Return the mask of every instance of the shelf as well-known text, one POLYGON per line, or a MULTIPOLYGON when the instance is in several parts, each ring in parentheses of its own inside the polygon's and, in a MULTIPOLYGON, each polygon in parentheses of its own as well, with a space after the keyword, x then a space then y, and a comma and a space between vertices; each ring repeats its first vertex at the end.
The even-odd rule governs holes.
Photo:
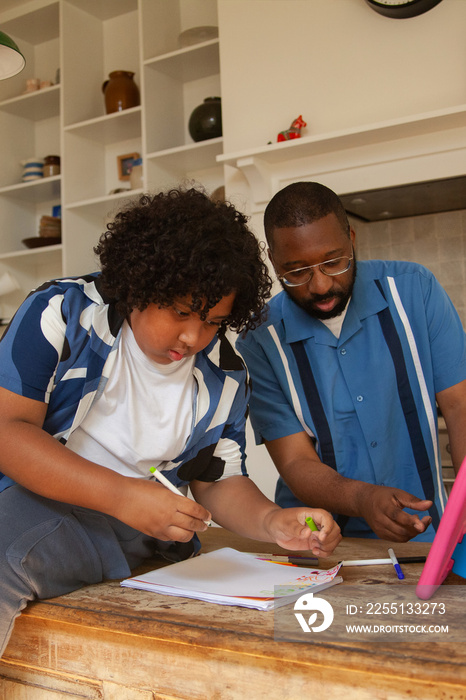
POLYGON ((157 56, 164 56, 181 48, 180 39, 181 34, 187 30, 196 27, 219 27, 217 0, 140 0, 140 5, 144 19, 141 25, 142 33, 142 50, 143 62, 157 56))
POLYGON ((163 150, 147 154, 146 161, 157 161, 162 164, 165 162, 170 164, 175 168, 183 170, 187 172, 204 169, 215 165, 215 159, 222 152, 223 138, 221 137, 191 144, 163 150))
POLYGON ((378 144, 382 142, 430 134, 442 130, 466 127, 466 105, 460 105, 451 109, 439 110, 403 118, 367 125, 352 129, 321 134, 283 142, 275 143, 261 147, 218 156, 217 160, 225 164, 236 165, 238 160, 250 157, 257 157, 266 163, 273 164, 284 162, 292 159, 309 157, 313 155, 369 145, 378 144))
POLYGON ((152 69, 157 70, 175 80, 182 82, 187 82, 220 72, 219 55, 219 39, 215 39, 199 44, 174 51, 145 61, 144 66, 152 69))
POLYGON ((63 131, 77 136, 106 145, 120 141, 141 137, 141 106, 131 108, 67 126, 63 131))
POLYGON ((16 258, 30 258, 30 261, 35 263, 38 256, 46 256, 52 253, 61 252, 62 248, 62 243, 59 244, 40 247, 33 249, 26 249, 0 254, 0 261, 4 261, 6 260, 11 261, 16 258))
POLYGON ((97 18, 102 21, 105 21, 133 11, 137 10, 137 0, 97 0, 67 0, 70 4, 75 6, 79 9, 97 18))
POLYGON ((48 88, 44 88, 31 93, 25 94, 0 102, 0 111, 4 111, 19 117, 39 121, 52 117, 59 116, 59 107, 60 85, 55 85, 48 88))
POLYGON ((44 178, 25 183, 20 183, 0 188, 0 196, 6 196, 13 199, 25 202, 37 203, 60 198, 61 182, 61 176, 57 175, 52 177, 44 178))
MULTIPOLYGON (((146 192, 165 188, 165 184, 199 176, 209 187, 222 180, 223 169, 215 159, 222 151, 222 138, 194 144, 189 136, 188 119, 193 110, 207 96, 220 95, 219 37, 181 48, 178 42, 180 34, 193 26, 218 26, 217 0, 26 0, 7 10, 0 10, 0 27, 15 39, 27 58, 24 73, 0 83, 0 134, 2 147, 3 173, 0 183, 0 260, 5 268, 13 270, 24 293, 48 278, 80 273, 95 266, 93 249, 106 225, 117 211, 146 192), (102 86, 109 73, 117 68, 134 72, 142 99, 139 106, 106 115, 102 86), (21 239, 38 232, 40 218, 59 202, 63 206, 62 243, 32 249, 24 248, 21 239), (23 183, 21 162, 33 156, 42 157, 49 153, 60 154, 63 174, 23 183), (108 194, 130 182, 120 182, 117 160, 121 154, 140 153, 144 164, 144 188, 108 194), (24 94, 27 79, 36 76, 45 80, 54 80, 59 67, 61 84, 24 94)), ((13 313, 16 297, 8 300, 8 314, 13 313)))
POLYGON ((296 178, 298 172, 305 179, 313 178, 316 172, 320 178, 323 172, 342 173, 347 171, 356 189, 364 188, 354 184, 355 167, 362 173, 363 168, 384 165, 386 175, 389 162, 404 160, 410 155, 419 159, 432 154, 450 153, 452 149, 465 148, 466 140, 466 104, 455 107, 362 126, 357 128, 304 137, 284 142, 279 142, 256 148, 217 156, 217 162, 235 167, 242 171, 251 189, 254 203, 260 211, 273 194, 281 180, 296 178))
POLYGON ((113 208, 113 205, 120 203, 123 199, 133 199, 143 193, 143 189, 129 189, 122 192, 111 195, 106 195, 99 197, 85 199, 75 202, 66 205, 66 210, 78 211, 87 209, 88 211, 93 209, 98 212, 99 212, 106 206, 113 208))
MULTIPOLYGON (((35 46, 59 37, 59 7, 58 2, 51 2, 51 3, 31 12, 13 18, 2 23, 2 31, 14 37, 22 42, 27 42, 35 46)), ((21 7, 17 9, 21 12, 21 7)))

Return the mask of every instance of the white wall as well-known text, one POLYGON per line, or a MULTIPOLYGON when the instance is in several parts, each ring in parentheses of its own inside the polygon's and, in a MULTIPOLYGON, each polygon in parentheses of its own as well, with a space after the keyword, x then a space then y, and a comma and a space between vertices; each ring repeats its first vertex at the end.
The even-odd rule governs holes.
MULTIPOLYGON (((466 0, 444 0, 435 8, 416 18, 393 20, 377 14, 362 0, 218 0, 221 55, 222 111, 225 154, 257 148, 275 141, 278 132, 287 127, 301 113, 309 126, 301 132, 306 136, 336 131, 466 104, 466 0)), ((461 262, 455 261, 455 280, 459 275, 466 290, 466 264, 462 241, 466 235, 466 220, 463 212, 457 214, 453 230, 448 214, 417 218, 417 228, 408 220, 365 227, 358 224, 364 257, 398 257, 389 246, 392 239, 412 242, 413 250, 404 257, 416 261, 415 249, 431 250, 434 243, 441 252, 446 247, 442 232, 446 226, 461 262), (421 246, 421 227, 430 244, 421 246), (377 244, 379 237, 385 240, 384 252, 377 244)), ((254 444, 252 429, 248 425, 247 440, 248 468, 250 475, 268 497, 272 499, 277 474, 265 448, 254 444)), ((243 174, 231 167, 226 167, 226 193, 238 208, 252 215, 250 223, 257 236, 263 240, 262 212, 251 206, 249 189, 243 174)), ((437 274, 445 268, 445 287, 451 276, 452 261, 443 259, 440 252, 437 274)))
POLYGON ((224 151, 229 152, 266 145, 298 115, 302 113, 308 125, 303 135, 312 135, 424 112, 466 103, 466 0, 442 0, 439 5, 419 17, 399 20, 383 17, 372 10, 364 0, 219 0, 219 26, 221 43, 222 103, 224 131, 224 151))

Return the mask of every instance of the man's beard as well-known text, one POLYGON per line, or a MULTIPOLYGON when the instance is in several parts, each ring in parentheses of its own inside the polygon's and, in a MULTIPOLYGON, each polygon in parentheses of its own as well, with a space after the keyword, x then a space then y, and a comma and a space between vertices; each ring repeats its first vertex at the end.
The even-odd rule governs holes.
POLYGON ((282 282, 282 287, 292 300, 310 316, 322 320, 326 320, 334 318, 343 313, 352 294, 357 272, 357 268, 356 257, 354 256, 351 266, 352 274, 352 279, 348 291, 344 292, 338 291, 325 295, 313 295, 308 299, 296 299, 292 296, 290 287, 288 287, 282 282), (329 311, 323 311, 313 305, 317 302, 322 302, 330 300, 336 298, 340 301, 329 311))

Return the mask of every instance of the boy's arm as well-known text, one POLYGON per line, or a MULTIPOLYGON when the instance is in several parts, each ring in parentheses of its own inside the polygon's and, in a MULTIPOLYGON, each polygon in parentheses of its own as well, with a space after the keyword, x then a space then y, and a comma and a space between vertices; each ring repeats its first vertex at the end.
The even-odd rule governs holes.
POLYGON ((430 516, 425 516, 421 519, 416 515, 406 513, 403 509, 408 507, 420 511, 426 510, 432 505, 431 501, 422 500, 400 489, 370 484, 342 476, 335 470, 321 462, 309 437, 303 432, 265 443, 267 448, 279 472, 293 493, 304 503, 315 504, 332 512, 355 517, 363 517, 379 538, 395 541, 407 541, 426 529, 431 521, 430 516))
POLYGON ((274 542, 284 548, 295 550, 312 550, 315 555, 324 557, 330 555, 341 539, 340 530, 330 514, 320 509, 306 508, 297 508, 283 509, 270 501, 247 476, 233 476, 213 482, 192 481, 190 485, 194 498, 210 511, 215 522, 225 528, 243 536, 262 541, 274 542), (307 516, 312 517, 319 528, 319 532, 312 532, 304 522, 307 516))
POLYGON ((44 497, 96 510, 112 516, 140 531, 163 540, 189 541, 195 532, 206 530, 205 520, 209 520, 211 516, 202 506, 187 498, 173 494, 164 487, 151 481, 123 476, 112 470, 81 457, 62 444, 42 429, 47 409, 47 405, 0 388, 0 470, 19 484, 44 497))

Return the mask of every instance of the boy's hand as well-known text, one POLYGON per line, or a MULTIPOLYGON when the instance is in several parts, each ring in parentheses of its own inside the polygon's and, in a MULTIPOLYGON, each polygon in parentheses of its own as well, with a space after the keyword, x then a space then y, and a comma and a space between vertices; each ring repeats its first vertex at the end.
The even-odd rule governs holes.
POLYGON ((342 538, 339 527, 329 512, 321 509, 299 508, 273 509, 268 517, 267 526, 272 540, 285 549, 296 550, 311 550, 316 557, 329 557, 342 538), (305 522, 305 519, 310 516, 318 527, 318 531, 312 531, 305 522))
POLYGON ((211 514, 201 505, 189 498, 171 493, 166 487, 151 481, 130 478, 126 488, 112 515, 134 528, 151 536, 164 541, 188 542, 192 538, 195 532, 201 532, 206 530, 208 526, 203 522, 211 520, 211 514))

